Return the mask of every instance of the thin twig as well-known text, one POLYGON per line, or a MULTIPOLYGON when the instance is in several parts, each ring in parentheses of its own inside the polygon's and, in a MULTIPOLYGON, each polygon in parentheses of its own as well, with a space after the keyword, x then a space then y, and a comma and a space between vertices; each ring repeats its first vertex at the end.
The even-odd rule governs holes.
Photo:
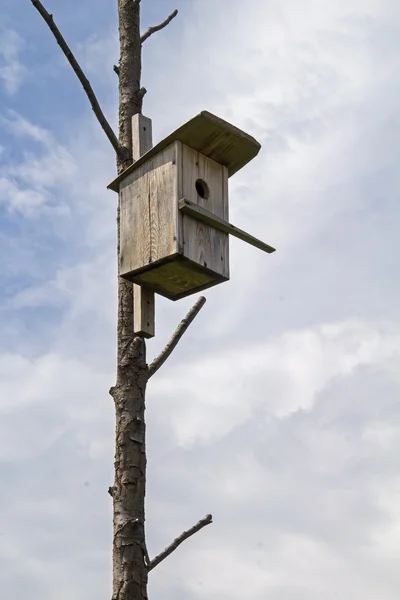
POLYGON ((207 525, 212 523, 212 515, 208 513, 204 518, 200 520, 192 527, 189 530, 185 531, 178 537, 158 555, 152 560, 150 562, 148 566, 148 570, 151 570, 167 557, 184 541, 200 530, 207 525))
POLYGON ((169 341, 161 352, 151 363, 148 368, 148 377, 150 378, 164 363, 171 354, 177 345, 179 341, 187 329, 199 312, 206 301, 206 298, 201 296, 187 314, 176 329, 169 341))
POLYGON ((175 9, 167 18, 158 25, 149 27, 145 32, 145 33, 141 35, 141 43, 143 44, 152 34, 161 30, 167 26, 177 15, 179 10, 175 9))
POLYGON ((47 12, 40 0, 31 0, 33 5, 44 19, 56 40, 82 85, 97 119, 114 149, 118 157, 122 160, 126 160, 128 152, 119 142, 116 136, 108 122, 101 108, 93 90, 88 80, 65 40, 60 31, 54 22, 53 15, 47 12))

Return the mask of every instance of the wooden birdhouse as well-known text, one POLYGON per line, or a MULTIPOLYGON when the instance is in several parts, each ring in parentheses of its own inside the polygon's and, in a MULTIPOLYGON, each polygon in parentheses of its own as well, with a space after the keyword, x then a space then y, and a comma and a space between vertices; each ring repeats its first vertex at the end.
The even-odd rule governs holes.
POLYGON ((119 272, 121 277, 173 300, 179 299, 229 279, 229 234, 234 235, 268 252, 274 252, 273 248, 235 227, 229 223, 228 179, 258 154, 261 146, 254 138, 208 112, 202 112, 145 153, 113 181, 108 187, 120 193, 120 237, 119 272))

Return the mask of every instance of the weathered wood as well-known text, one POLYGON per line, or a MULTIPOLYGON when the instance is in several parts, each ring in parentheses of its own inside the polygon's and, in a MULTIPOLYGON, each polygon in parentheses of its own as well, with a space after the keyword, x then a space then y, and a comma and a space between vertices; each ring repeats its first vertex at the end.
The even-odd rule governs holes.
POLYGON ((204 518, 199 520, 196 524, 189 529, 185 531, 180 535, 168 546, 158 555, 150 562, 149 567, 149 571, 156 567, 156 566, 166 558, 182 543, 187 539, 207 525, 212 523, 212 515, 208 513, 204 518))
POLYGON ((134 161, 137 161, 138 159, 152 148, 152 122, 150 118, 146 117, 138 113, 132 116, 132 157, 134 161))
POLYGON ((155 336, 155 298, 154 291, 136 284, 133 284, 133 291, 134 315, 134 329, 135 335, 149 339, 155 336))
MULTIPOLYGON (((168 138, 170 145, 158 144, 158 152, 154 154, 152 149, 138 159, 133 167, 126 170, 123 177, 118 180, 121 203, 121 233, 120 276, 175 301, 229 279, 229 233, 267 252, 274 252, 273 248, 234 226, 229 224, 228 187, 229 169, 244 163, 259 150, 259 144, 251 137, 209 113, 202 113, 168 138), (178 208, 180 198, 189 203, 178 208), (189 139, 189 145, 176 138, 189 139)), ((136 122, 140 123, 143 118, 138 116, 136 122)))
MULTIPOLYGON (((225 193, 227 186, 224 181, 227 176, 227 168, 187 146, 182 143, 182 181, 180 198, 186 198, 215 214, 223 218, 227 209, 227 203, 228 199, 225 193)), ((190 260, 209 269, 225 279, 229 279, 229 237, 226 233, 219 231, 205 223, 194 219, 181 213, 183 244, 183 255, 190 260)))
POLYGON ((222 276, 217 274, 208 269, 186 259, 177 253, 172 260, 162 261, 155 265, 148 267, 139 273, 136 272, 131 279, 129 275, 125 278, 137 282, 142 285, 171 300, 175 301, 201 291, 228 280, 222 276))
POLYGON ((229 177, 238 171, 257 155, 261 146, 254 138, 231 124, 206 111, 202 112, 180 127, 157 144, 137 161, 120 174, 107 188, 118 192, 121 181, 140 166, 175 141, 179 141, 199 152, 205 156, 227 167, 229 177))
POLYGON ((149 378, 153 376, 166 361, 173 351, 184 334, 199 312, 206 302, 206 297, 201 296, 189 311, 175 330, 171 338, 161 352, 152 362, 149 366, 148 371, 149 378))
POLYGON ((149 185, 148 196, 150 219, 150 237, 151 263, 175 254, 178 249, 178 237, 177 228, 178 212, 177 203, 179 199, 177 186, 178 180, 177 174, 178 166, 177 143, 174 143, 151 160, 152 169, 149 175, 149 185))
POLYGON ((211 209, 222 217, 228 214, 228 169, 176 140, 126 177, 120 184, 121 212, 121 234, 120 275, 126 279, 173 300, 201 291, 216 284, 229 279, 229 235, 181 213, 178 208, 179 197, 188 197, 211 209), (206 197, 202 197, 195 185, 202 181, 206 197))
MULTIPOLYGON (((133 289, 134 317, 134 334, 148 339, 155 336, 155 297, 154 292, 141 286, 134 284, 133 289)), ((132 154, 133 160, 137 160, 152 147, 152 122, 150 118, 146 117, 138 113, 132 117, 132 154)), ((124 221, 125 224, 129 224, 128 230, 124 227, 122 231, 124 238, 124 242, 126 245, 126 236, 135 239, 141 239, 140 230, 138 232, 139 223, 132 218, 133 214, 129 214, 128 222, 124 221)), ((123 206, 125 211, 127 201, 124 196, 123 206)), ((146 181, 143 181, 143 183, 147 192, 146 181)))
POLYGON ((177 240, 178 191, 177 186, 177 155, 176 144, 172 144, 129 176, 121 184, 121 189, 120 193, 123 209, 121 213, 121 236, 120 275, 129 279, 130 273, 174 254, 178 251, 177 240))
MULTIPOLYGON (((122 277, 118 277, 117 368, 116 384, 110 390, 115 406, 115 474, 113 486, 113 589, 112 600, 147 600, 148 569, 146 564, 145 539, 146 446, 145 441, 145 395, 148 376, 145 339, 134 335, 133 286, 122 277)), ((120 45, 119 76, 119 141, 132 152, 132 115, 141 113, 142 95, 140 90, 141 68, 140 19, 140 4, 131 0, 118 0, 119 33, 120 45)), ((118 209, 118 256, 120 251, 121 194, 118 209)), ((118 173, 127 166, 123 161, 117 160, 118 173)))
POLYGON ((166 27, 177 15, 179 10, 175 9, 170 15, 159 24, 155 26, 150 26, 141 36, 140 42, 143 44, 150 36, 166 27))
POLYGON ((186 199, 181 199, 179 202, 179 209, 182 213, 207 224, 219 230, 232 235, 268 253, 272 253, 276 250, 271 246, 252 236, 246 232, 240 229, 200 206, 186 199))

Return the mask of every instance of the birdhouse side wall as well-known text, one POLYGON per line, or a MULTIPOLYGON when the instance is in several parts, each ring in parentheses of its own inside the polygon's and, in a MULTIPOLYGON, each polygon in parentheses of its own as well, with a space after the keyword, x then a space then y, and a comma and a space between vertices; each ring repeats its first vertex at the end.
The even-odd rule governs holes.
MULTIPOLYGON (((229 216, 228 195, 228 169, 224 166, 207 157, 182 143, 179 179, 179 196, 199 205, 215 215, 228 221, 229 216)), ((183 255, 190 260, 209 269, 225 279, 229 279, 229 235, 187 215, 180 213, 179 218, 179 239, 183 241, 183 255)))
POLYGON ((171 256, 178 252, 178 168, 177 164, 178 152, 178 142, 174 142, 130 174, 120 183, 120 276, 126 276, 155 262, 171 256))

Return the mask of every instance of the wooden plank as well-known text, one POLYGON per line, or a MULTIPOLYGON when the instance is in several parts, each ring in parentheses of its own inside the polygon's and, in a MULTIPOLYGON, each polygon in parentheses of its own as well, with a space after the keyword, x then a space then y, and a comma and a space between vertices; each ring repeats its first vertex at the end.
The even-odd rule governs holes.
POLYGON ((152 123, 151 119, 140 114, 135 114, 132 118, 132 157, 134 161, 137 161, 138 159, 152 148, 152 123))
POLYGON ((177 245, 177 204, 178 200, 177 179, 177 143, 173 143, 153 158, 150 162, 148 199, 150 218, 150 245, 151 263, 176 253, 177 245))
POLYGON ((226 221, 229 221, 229 197, 228 170, 224 165, 223 167, 223 214, 219 215, 226 221))
MULTIPOLYGON (((223 219, 225 214, 227 199, 225 195, 227 188, 226 167, 211 159, 198 152, 198 176, 200 180, 205 182, 208 188, 208 197, 204 199, 199 195, 194 199, 196 204, 223 219)), ((229 279, 229 235, 213 227, 208 227, 211 247, 212 259, 209 266, 216 272, 229 279)), ((188 197, 184 194, 184 198, 188 197)))
MULTIPOLYGON (((210 227, 182 214, 183 221, 182 225, 184 256, 205 267, 214 270, 212 262, 215 261, 212 251, 210 236, 210 227)), ((196 182, 199 177, 198 152, 187 146, 182 144, 182 196, 193 200, 197 199, 196 182)))
POLYGON ((155 296, 154 291, 148 289, 133 283, 134 322, 134 334, 148 339, 154 337, 155 333, 155 296))
POLYGON ((173 143, 125 179, 121 184, 120 190, 121 202, 121 219, 120 272, 123 277, 143 267, 177 252, 177 226, 178 200, 182 195, 178 197, 177 180, 177 151, 173 143))
MULTIPOLYGON (((224 178, 226 174, 223 166, 182 143, 182 196, 223 219, 225 210, 224 201, 224 178)), ((229 275, 229 235, 191 216, 182 214, 184 249, 184 256, 197 263, 228 279, 229 275)))
POLYGON ((177 257, 174 261, 160 262, 160 264, 151 269, 136 275, 135 278, 138 282, 153 290, 157 293, 171 300, 177 300, 203 290, 226 280, 213 272, 187 259, 177 257))
POLYGON ((149 177, 149 165, 144 165, 121 184, 120 195, 120 254, 119 258, 120 272, 122 276, 151 262, 150 217, 148 201, 149 177))
POLYGON ((234 236, 268 253, 273 253, 276 249, 222 219, 196 204, 186 199, 181 199, 179 202, 179 208, 183 213, 206 223, 219 230, 234 236))
POLYGON ((175 141, 179 141, 217 162, 227 167, 229 177, 242 168, 258 154, 261 146, 253 137, 220 118, 206 111, 202 112, 180 127, 140 157, 113 181, 109 184, 108 188, 118 192, 121 181, 145 162, 175 141))
MULTIPOLYGON (((133 292, 134 334, 148 339, 154 337, 155 333, 155 295, 153 291, 142 287, 133 283, 133 292)), ((137 114, 132 117, 132 145, 133 159, 137 160, 152 147, 152 123, 151 119, 140 114, 137 114)), ((147 190, 148 180, 152 173, 144 173, 141 183, 147 190)), ((132 229, 126 233, 138 238, 137 231, 137 223, 132 223, 132 229)), ((132 204, 132 198, 129 203, 132 204)))

